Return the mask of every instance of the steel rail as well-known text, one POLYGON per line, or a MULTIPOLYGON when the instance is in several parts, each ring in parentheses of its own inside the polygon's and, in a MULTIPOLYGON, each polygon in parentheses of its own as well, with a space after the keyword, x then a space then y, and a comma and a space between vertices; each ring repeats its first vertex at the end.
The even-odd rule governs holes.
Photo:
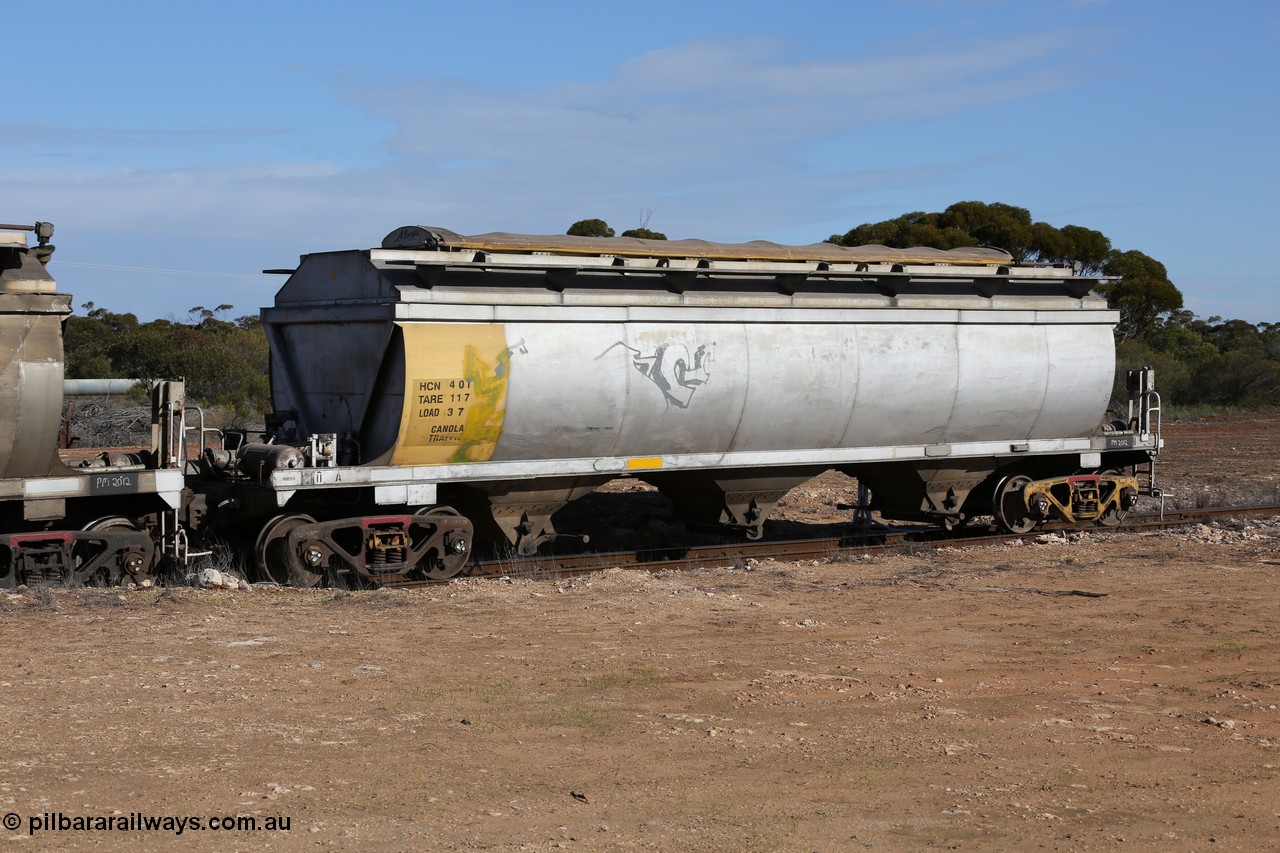
MULTIPOLYGON (((1205 508, 1128 515, 1117 527, 1083 527, 1064 524, 1044 524, 1025 534, 993 532, 988 528, 976 528, 952 534, 933 527, 880 528, 867 533, 852 532, 844 536, 762 542, 744 542, 612 552, 592 552, 483 560, 473 561, 462 577, 475 578, 521 577, 558 578, 615 568, 656 572, 745 565, 752 560, 771 559, 785 561, 827 559, 853 553, 891 553, 908 548, 970 547, 1019 540, 1032 540, 1047 534, 1081 532, 1139 532, 1180 527, 1220 517, 1280 515, 1280 504, 1205 508)), ((388 581, 384 586, 397 589, 439 585, 459 578, 436 581, 388 581)))

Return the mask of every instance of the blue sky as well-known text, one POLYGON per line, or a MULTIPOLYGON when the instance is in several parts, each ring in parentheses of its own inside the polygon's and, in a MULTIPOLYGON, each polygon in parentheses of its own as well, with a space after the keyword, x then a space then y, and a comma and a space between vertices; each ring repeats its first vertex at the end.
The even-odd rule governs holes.
POLYGON ((1165 263, 1195 314, 1280 322, 1280 280, 1272 257, 1280 198, 1280 3, 1178 0, 877 0, 832 2, 458 3, 225 2, 202 4, 125 2, 73 2, 11 9, 5 51, 9 96, 0 127, 0 222, 48 220, 57 225, 55 275, 76 301, 150 317, 186 319, 189 308, 231 303, 237 316, 269 304, 281 280, 259 270, 294 266, 300 253, 372 246, 401 224, 439 225, 460 232, 562 233, 576 219, 601 216, 621 231, 644 222, 672 237, 809 243, 860 224, 971 199, 1024 206, 1036 219, 1099 229, 1120 249, 1139 249, 1165 263))

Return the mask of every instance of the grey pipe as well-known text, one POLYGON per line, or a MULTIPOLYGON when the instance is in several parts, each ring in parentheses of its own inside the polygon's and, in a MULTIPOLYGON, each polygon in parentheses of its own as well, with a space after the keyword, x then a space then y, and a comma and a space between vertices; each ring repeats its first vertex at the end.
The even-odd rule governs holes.
POLYGON ((115 378, 113 379, 64 379, 63 388, 64 396, 118 396, 127 394, 132 388, 145 384, 142 379, 125 379, 115 378))

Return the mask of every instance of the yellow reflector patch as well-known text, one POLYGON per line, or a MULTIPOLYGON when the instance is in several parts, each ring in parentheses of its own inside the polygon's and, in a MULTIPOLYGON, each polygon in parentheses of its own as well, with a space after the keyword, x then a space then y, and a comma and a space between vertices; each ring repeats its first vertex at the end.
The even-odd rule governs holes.
POLYGON ((662 457, 643 457, 639 458, 627 459, 627 468, 630 470, 643 469, 654 469, 662 467, 662 457))

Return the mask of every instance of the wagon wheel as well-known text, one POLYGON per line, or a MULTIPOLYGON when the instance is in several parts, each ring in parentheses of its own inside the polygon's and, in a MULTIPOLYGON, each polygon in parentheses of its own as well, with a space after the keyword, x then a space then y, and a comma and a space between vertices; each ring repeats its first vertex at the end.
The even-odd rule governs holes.
POLYGON ((1099 526, 1108 527, 1118 527, 1123 521, 1127 513, 1123 510, 1113 506, 1095 520, 1099 526))
POLYGON ((306 569, 297 554, 292 553, 288 547, 288 537, 291 532, 301 526, 315 523, 315 518, 302 514, 292 515, 286 514, 277 516, 265 524, 255 543, 254 550, 258 579, 273 581, 282 585, 313 587, 319 584, 322 576, 306 569))
POLYGON ((1030 477, 1021 474, 1008 476, 1001 480, 996 487, 992 503, 993 513, 998 524, 1007 531, 1016 534, 1025 534, 1036 526, 1039 520, 1030 515, 1022 495, 1024 488, 1032 482, 1030 477))
MULTIPOLYGON (((1128 512, 1122 506, 1114 505, 1095 521, 1099 526, 1108 527, 1118 527, 1123 521, 1128 512)), ((1101 476, 1114 476, 1120 473, 1117 469, 1106 469, 1096 472, 1101 476)), ((1123 495, 1120 496, 1123 500, 1123 495)))
MULTIPOLYGON (((110 546, 100 541, 92 540, 76 540, 71 547, 72 566, 85 585, 94 586, 122 585, 132 583, 139 585, 149 578, 158 556, 155 548, 148 535, 144 546, 139 539, 139 547, 129 549, 122 554, 122 559, 100 565, 85 575, 80 575, 80 567, 105 556, 110 546)), ((88 523, 81 529, 86 532, 99 532, 120 531, 143 532, 144 528, 128 518, 117 516, 107 516, 88 523)))
MULTIPOLYGON (((419 561, 413 572, 414 577, 436 580, 448 579, 459 574, 465 565, 471 542, 462 541, 465 548, 460 554, 440 554, 433 550, 424 555, 419 561)), ((446 506, 422 508, 415 513, 415 518, 427 521, 444 518, 451 519, 464 517, 458 511, 446 506)))

